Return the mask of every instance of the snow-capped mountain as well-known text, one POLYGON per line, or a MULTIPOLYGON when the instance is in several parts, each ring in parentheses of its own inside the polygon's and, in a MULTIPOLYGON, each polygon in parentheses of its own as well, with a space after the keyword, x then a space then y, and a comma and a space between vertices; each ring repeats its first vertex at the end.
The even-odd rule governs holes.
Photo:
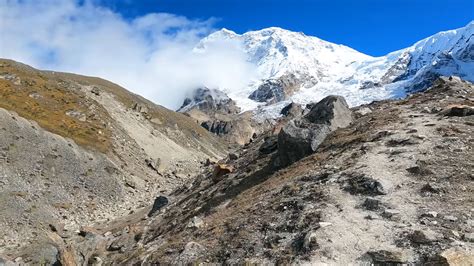
POLYGON ((408 93, 427 88, 434 79, 441 75, 455 75, 470 81, 474 81, 474 21, 464 27, 459 29, 441 32, 418 42, 412 46, 381 57, 372 57, 345 46, 331 43, 311 36, 274 27, 245 33, 241 35, 226 29, 215 32, 202 40, 195 49, 197 52, 207 50, 215 42, 230 40, 238 42, 247 56, 248 61, 256 66, 259 77, 240 90, 229 91, 224 88, 218 88, 225 92, 244 110, 254 109, 258 113, 262 113, 266 116, 278 115, 282 107, 290 101, 304 104, 313 101, 317 101, 330 94, 344 95, 350 105, 354 106, 386 98, 402 97, 408 93))

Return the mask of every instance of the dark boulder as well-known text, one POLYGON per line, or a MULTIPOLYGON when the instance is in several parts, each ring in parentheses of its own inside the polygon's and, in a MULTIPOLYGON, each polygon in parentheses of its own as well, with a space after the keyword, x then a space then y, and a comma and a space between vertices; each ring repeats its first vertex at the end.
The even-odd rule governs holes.
POLYGON ((278 166, 285 166, 291 164, 300 159, 314 152, 325 139, 331 131, 348 126, 352 121, 352 114, 344 98, 339 96, 328 96, 316 104, 308 106, 311 108, 303 117, 294 119, 290 121, 283 127, 278 136, 278 153, 279 157, 278 166))
POLYGON ((212 121, 206 121, 201 123, 201 126, 212 133, 216 134, 217 135, 223 135, 227 134, 232 130, 233 126, 232 122, 227 121, 223 121, 216 120, 212 121))
POLYGON ((277 150, 278 146, 278 138, 276 135, 272 135, 274 136, 265 137, 264 142, 259 148, 259 152, 262 154, 269 154, 277 150))
POLYGON ((280 114, 286 117, 296 117, 301 116, 303 112, 303 107, 302 109, 301 105, 292 102, 291 103, 287 105, 281 110, 280 114))
POLYGON ((329 125, 331 130, 346 127, 352 122, 352 113, 345 99, 341 96, 328 96, 323 99, 312 107, 308 113, 304 117, 310 122, 316 124, 324 124, 329 125))
POLYGON ((456 106, 451 106, 442 112, 445 116, 459 116, 457 117, 469 116, 474 115, 474 108, 473 106, 463 105, 454 105, 456 106))
POLYGON ((278 135, 278 153, 281 167, 291 164, 308 155, 314 152, 330 132, 329 126, 322 124, 312 124, 305 121, 291 120, 280 132, 278 135))
POLYGON ((148 214, 148 217, 150 217, 154 215, 154 214, 160 210, 165 206, 168 205, 169 201, 167 197, 163 196, 158 196, 155 200, 152 208, 148 214))
POLYGON ((384 207, 381 201, 377 199, 373 198, 366 198, 363 203, 362 206, 362 207, 366 209, 366 210, 375 211, 383 210, 384 208, 384 207))
POLYGON ((387 250, 374 250, 376 251, 371 251, 367 252, 367 254, 372 262, 376 265, 402 265, 407 263, 408 261, 408 257, 406 253, 406 252, 401 251, 387 250))
POLYGON ((381 195, 385 195, 386 193, 381 183, 373 178, 367 177, 363 175, 357 175, 359 176, 354 176, 349 179, 348 180, 346 187, 345 185, 345 190, 352 194, 359 194, 373 196, 381 195))

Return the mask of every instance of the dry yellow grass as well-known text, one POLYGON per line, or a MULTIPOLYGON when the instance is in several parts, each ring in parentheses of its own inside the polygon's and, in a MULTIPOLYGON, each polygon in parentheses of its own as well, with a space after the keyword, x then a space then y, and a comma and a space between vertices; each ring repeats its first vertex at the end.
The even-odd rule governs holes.
POLYGON ((68 87, 70 83, 53 77, 42 75, 40 71, 35 71, 31 69, 18 67, 2 59, 0 69, 0 75, 14 74, 15 78, 9 79, 0 79, 0 107, 17 113, 21 116, 27 119, 36 121, 41 127, 49 131, 62 136, 73 139, 77 144, 103 152, 107 151, 110 145, 110 131, 105 127, 109 118, 105 110, 84 97, 83 92, 68 87), (78 118, 67 115, 67 112, 72 110, 83 114, 87 117, 87 121, 80 121, 78 118), (92 106, 94 110, 93 114, 91 111, 92 106))
MULTIPOLYGON (((43 128, 51 132, 73 140, 80 146, 102 152, 107 152, 111 149, 112 143, 111 137, 114 133, 108 125, 114 122, 104 107, 86 95, 86 90, 83 86, 91 86, 98 87, 102 91, 112 94, 120 102, 129 109, 137 103, 146 106, 148 110, 147 116, 157 129, 175 129, 183 133, 185 137, 189 139, 204 140, 212 145, 215 149, 222 148, 220 143, 208 132, 188 117, 155 104, 138 95, 134 94, 120 86, 104 79, 67 73, 37 70, 26 65, 5 59, 0 59, 0 107, 17 113, 22 117, 35 121, 43 128), (67 114, 72 111, 81 115, 81 119, 67 114)), ((169 137, 177 141, 183 141, 172 133, 169 137)))

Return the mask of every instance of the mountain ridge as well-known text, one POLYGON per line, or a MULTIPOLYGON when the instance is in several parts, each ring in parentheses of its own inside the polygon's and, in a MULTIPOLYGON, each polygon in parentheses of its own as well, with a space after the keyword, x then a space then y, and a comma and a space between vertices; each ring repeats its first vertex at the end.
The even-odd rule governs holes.
POLYGON ((223 90, 244 111, 262 109, 259 114, 272 118, 277 112, 270 111, 276 106, 269 104, 264 104, 253 101, 249 97, 265 81, 279 78, 284 75, 294 74, 300 86, 294 93, 287 95, 289 100, 302 104, 308 103, 308 99, 317 100, 331 94, 337 94, 345 97, 351 106, 389 98, 402 98, 412 91, 426 89, 436 77, 455 75, 470 81, 474 81, 474 64, 471 60, 474 51, 474 21, 463 27, 453 30, 443 31, 423 39, 406 48, 377 57, 364 54, 347 46, 333 43, 299 32, 294 32, 277 27, 272 27, 240 34, 224 28, 209 35, 201 40, 195 49, 199 51, 206 51, 214 42, 233 41, 239 43, 249 62, 257 67, 258 77, 249 82, 248 86, 235 91, 224 88, 213 88, 223 90))

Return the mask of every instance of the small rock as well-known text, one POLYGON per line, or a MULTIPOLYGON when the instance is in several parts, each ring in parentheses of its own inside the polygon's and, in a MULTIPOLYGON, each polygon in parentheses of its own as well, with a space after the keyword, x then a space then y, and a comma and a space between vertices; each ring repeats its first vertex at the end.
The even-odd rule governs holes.
POLYGON ((403 264, 408 262, 408 257, 407 253, 403 251, 393 250, 379 250, 375 251, 371 251, 367 252, 367 254, 371 259, 374 264, 379 265, 379 264, 386 265, 392 265, 403 264))
POLYGON ((417 134, 418 135, 414 135, 413 137, 418 139, 423 140, 427 138, 425 135, 421 135, 417 134))
POLYGON ((203 162, 204 167, 205 166, 208 166, 213 165, 217 163, 215 160, 208 158, 207 157, 206 161, 203 162))
POLYGON ((187 227, 192 228, 202 228, 200 227, 204 226, 204 222, 200 217, 194 216, 188 224, 187 227))
POLYGON ((366 198, 363 204, 361 205, 366 209, 372 211, 377 211, 383 208, 381 201, 377 199, 373 198, 366 198))
POLYGON ((446 220, 452 222, 454 222, 458 220, 458 218, 454 216, 450 215, 445 216, 443 217, 445 221, 446 220))
POLYGON ((418 142, 410 138, 403 138, 397 139, 399 138, 394 138, 387 141, 386 146, 391 147, 403 146, 412 145, 418 144, 418 142))
POLYGON ((381 183, 378 181, 374 179, 367 177, 363 175, 359 175, 349 179, 348 184, 344 189, 352 194, 359 194, 375 196, 378 195, 385 195, 386 193, 381 183))
POLYGON ((451 230, 451 233, 454 237, 459 238, 460 238, 460 236, 458 232, 454 230, 451 230))
POLYGON ((168 205, 169 201, 167 197, 163 196, 157 196, 159 197, 155 198, 154 203, 152 208, 148 214, 148 217, 150 217, 154 215, 154 214, 160 210, 165 206, 168 205))
MULTIPOLYGON (((466 222, 466 223, 468 226, 469 227, 474 228, 474 220, 470 219, 469 218, 466 222)), ((472 208, 471 211, 473 211, 472 208)))
POLYGON ((364 217, 364 218, 368 220, 378 220, 381 218, 377 215, 373 214, 370 214, 364 217))
POLYGON ((88 238, 93 237, 97 235, 99 235, 99 233, 95 228, 88 226, 82 226, 79 230, 79 234, 80 236, 88 238))
POLYGON ((314 249, 318 245, 317 242, 317 236, 315 232, 311 231, 307 233, 304 238, 303 246, 306 251, 310 251, 314 249))
POLYGON ((438 215, 438 213, 434 211, 431 211, 424 213, 420 216, 423 217, 436 218, 438 215))
POLYGON ((400 213, 400 211, 393 209, 387 209, 382 213, 382 217, 387 218, 392 218, 390 219, 398 218, 398 217, 400 213))
POLYGON ((228 158, 232 161, 237 160, 239 158, 238 154, 234 153, 230 153, 228 156, 228 158))
POLYGON ((206 253, 205 247, 200 244, 196 242, 189 242, 185 245, 184 249, 179 256, 176 262, 171 264, 184 264, 184 265, 196 263, 197 260, 206 253))
POLYGON ((442 108, 438 107, 434 106, 436 107, 434 107, 431 109, 431 113, 438 113, 442 111, 442 108))
POLYGON ((234 169, 231 165, 223 164, 216 164, 213 172, 211 178, 214 182, 217 182, 221 180, 223 176, 224 176, 234 171, 234 169))
POLYGON ((138 103, 134 103, 133 107, 132 105, 132 110, 138 112, 142 114, 148 114, 148 108, 143 104, 138 103))
POLYGON ((474 242, 474 233, 466 233, 465 235, 464 233, 463 239, 468 242, 474 242))
POLYGON ((286 117, 290 116, 291 117, 297 117, 303 114, 303 110, 302 106, 293 102, 291 102, 291 103, 284 107, 280 112, 280 114, 286 117))
POLYGON ((146 165, 157 172, 159 171, 159 168, 161 163, 161 159, 159 158, 155 159, 157 160, 149 159, 145 159, 145 163, 148 164, 146 165))
POLYGON ((101 266, 103 264, 103 260, 99 257, 98 256, 94 256, 90 258, 88 262, 88 265, 95 266, 101 266))
POLYGON ((428 243, 439 241, 437 240, 441 238, 440 234, 428 229, 429 230, 417 230, 413 232, 410 236, 410 240, 415 243, 420 244, 430 244, 428 243))
POLYGON ((406 170, 410 173, 416 175, 429 175, 433 174, 433 171, 429 170, 426 164, 418 164, 418 165, 411 167, 407 168, 406 170))
POLYGON ((98 87, 94 86, 91 91, 91 93, 95 94, 96 96, 100 96, 100 89, 98 87))
POLYGON ((320 222, 318 223, 320 227, 321 228, 322 228, 332 225, 332 223, 328 222, 320 222))
POLYGON ((355 111, 355 114, 360 115, 358 116, 362 116, 372 113, 372 110, 368 107, 363 107, 355 111))
POLYGON ((426 183, 420 190, 420 192, 423 194, 437 194, 441 192, 442 190, 441 188, 433 184, 429 183, 426 183))
POLYGON ((75 110, 69 110, 65 112, 66 115, 70 117, 74 118, 82 122, 85 122, 87 119, 86 115, 83 113, 79 111, 75 110))

